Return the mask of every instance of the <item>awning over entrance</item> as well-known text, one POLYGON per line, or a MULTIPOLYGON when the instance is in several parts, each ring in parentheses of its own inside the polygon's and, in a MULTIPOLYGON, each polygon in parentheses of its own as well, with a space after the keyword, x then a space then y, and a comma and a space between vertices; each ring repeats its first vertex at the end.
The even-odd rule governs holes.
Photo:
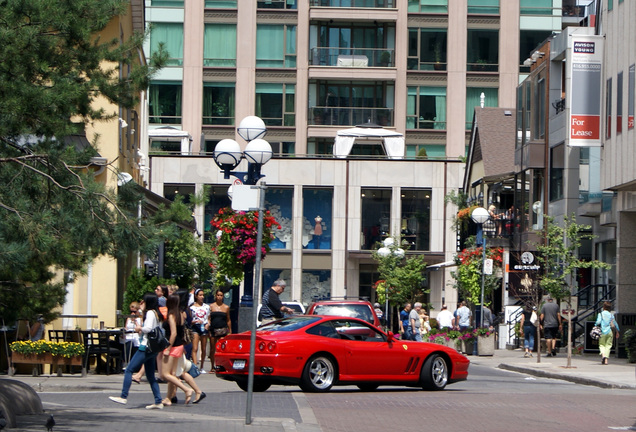
POLYGON ((359 125, 353 128, 338 131, 335 141, 334 150, 334 155, 339 158, 346 158, 350 153, 356 139, 373 140, 382 140, 385 151, 387 155, 390 159, 403 159, 405 155, 405 142, 403 134, 368 123, 370 124, 359 125))

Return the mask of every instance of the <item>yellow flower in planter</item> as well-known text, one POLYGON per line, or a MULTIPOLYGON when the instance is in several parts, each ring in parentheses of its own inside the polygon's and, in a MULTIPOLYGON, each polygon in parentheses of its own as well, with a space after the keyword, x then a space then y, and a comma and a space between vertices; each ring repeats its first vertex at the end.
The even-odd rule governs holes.
POLYGON ((15 341, 10 344, 11 351, 28 356, 29 355, 38 355, 48 353, 57 356, 68 358, 84 355, 85 351, 83 344, 75 342, 52 342, 44 340, 38 341, 15 341))

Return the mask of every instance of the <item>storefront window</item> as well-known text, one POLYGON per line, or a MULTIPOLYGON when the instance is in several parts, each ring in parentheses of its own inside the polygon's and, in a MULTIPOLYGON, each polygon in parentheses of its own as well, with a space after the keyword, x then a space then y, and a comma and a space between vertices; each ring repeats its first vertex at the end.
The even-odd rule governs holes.
POLYGON ((333 189, 304 188, 303 193, 303 226, 302 233, 303 237, 302 241, 304 249, 331 249, 332 231, 332 213, 333 189))
POLYGON ((212 230, 211 222, 212 220, 221 208, 231 207, 231 201, 228 195, 228 185, 222 186, 210 186, 209 193, 209 201, 205 204, 204 213, 204 228, 205 240, 211 239, 215 234, 212 230))
POLYGON ((411 250, 430 250, 430 212, 431 190, 427 189, 420 190, 410 189, 402 189, 401 228, 401 233, 404 240, 408 242, 411 250))
POLYGON ((330 298, 331 292, 331 270, 305 270, 302 274, 302 285, 301 302, 308 305, 319 299, 326 299, 330 298))
POLYGON ((361 245, 361 250, 370 250, 375 248, 377 242, 382 241, 385 237, 389 235, 390 225, 391 189, 361 189, 361 218, 362 222, 361 245))
POLYGON ((282 227, 272 231, 275 237, 270 244, 271 249, 292 249, 292 213, 293 189, 287 188, 277 188, 269 187, 266 191, 266 198, 265 207, 282 227))

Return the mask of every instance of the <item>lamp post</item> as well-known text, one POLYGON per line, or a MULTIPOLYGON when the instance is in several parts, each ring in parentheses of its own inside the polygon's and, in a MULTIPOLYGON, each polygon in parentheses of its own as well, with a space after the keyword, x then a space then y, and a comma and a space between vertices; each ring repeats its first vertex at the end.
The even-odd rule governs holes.
MULTIPOLYGON (((378 256, 385 258, 389 257, 391 255, 399 259, 404 258, 405 254, 405 250, 395 245, 395 240, 391 237, 387 237, 383 242, 383 247, 379 248, 377 251, 378 256)), ((389 313, 388 315, 389 305, 389 286, 385 283, 385 322, 387 322, 387 329, 388 331, 389 313)))
MULTIPOLYGON (((263 176, 260 168, 272 158, 272 149, 270 144, 262 138, 267 133, 267 129, 262 119, 255 116, 248 116, 240 122, 237 132, 248 144, 242 152, 240 146, 235 140, 229 139, 222 140, 216 145, 213 156, 216 164, 223 170, 225 180, 233 176, 246 185, 254 186, 263 176), (242 159, 247 159, 247 171, 233 171, 240 163, 242 159)), ((253 300, 254 264, 247 264, 244 269, 245 276, 244 281, 244 293, 241 299, 241 306, 253 307, 253 300)), ((258 231, 258 237, 262 236, 262 232, 258 231)))
MULTIPOLYGON (((483 327, 483 314, 484 292, 485 274, 486 252, 486 236, 484 235, 483 224, 489 220, 490 216, 487 210, 483 207, 479 207, 474 209, 471 215, 472 220, 478 225, 477 245, 482 244, 483 255, 482 256, 482 267, 481 286, 480 309, 480 327, 483 327), (479 241, 481 236, 481 242, 479 241)), ((475 343, 475 350, 477 346, 475 343)))

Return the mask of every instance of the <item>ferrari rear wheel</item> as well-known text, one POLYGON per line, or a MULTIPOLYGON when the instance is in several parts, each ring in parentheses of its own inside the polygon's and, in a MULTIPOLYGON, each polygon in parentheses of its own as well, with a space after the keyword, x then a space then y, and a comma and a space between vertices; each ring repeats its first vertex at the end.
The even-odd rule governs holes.
MULTIPOLYGON (((255 381, 254 380, 253 387, 253 391, 256 392, 263 392, 269 389, 271 385, 270 383, 255 381)), ((238 380, 236 382, 240 389, 244 391, 248 391, 248 381, 246 380, 238 380)))
POLYGON ((443 390, 447 384, 449 371, 447 362, 440 354, 433 354, 427 359, 422 368, 421 373, 421 384, 424 390, 443 390))
POLYGON ((336 378, 336 366, 332 358, 325 355, 316 355, 307 362, 304 368, 300 382, 300 386, 303 391, 310 392, 328 392, 335 382, 336 378))
POLYGON ((377 384, 368 383, 364 384, 358 384, 357 387, 362 391, 369 392, 374 391, 380 386, 377 384))

